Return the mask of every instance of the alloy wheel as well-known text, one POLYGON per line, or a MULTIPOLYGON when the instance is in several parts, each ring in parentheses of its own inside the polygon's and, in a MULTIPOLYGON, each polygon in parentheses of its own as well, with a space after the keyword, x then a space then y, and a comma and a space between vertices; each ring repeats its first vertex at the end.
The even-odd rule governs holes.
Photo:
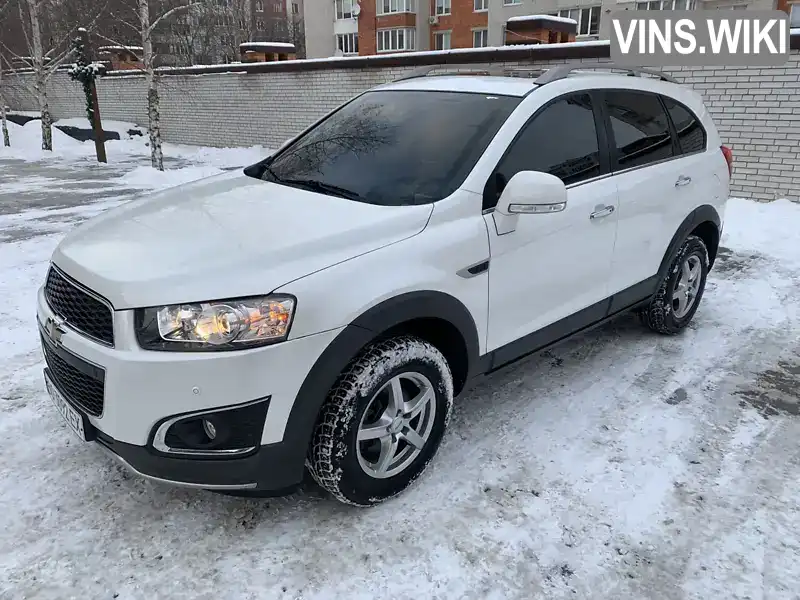
POLYGON ((357 433, 357 457, 362 470, 373 478, 383 479, 395 476, 411 465, 423 449, 432 432, 436 411, 436 395, 433 386, 428 378, 417 372, 409 372, 396 375, 383 385, 369 402, 359 425, 357 433))
POLYGON ((674 316, 678 319, 685 317, 690 311, 696 302, 701 283, 702 267, 700 258, 696 255, 691 255, 685 259, 681 267, 680 275, 677 281, 673 292, 672 301, 674 316))

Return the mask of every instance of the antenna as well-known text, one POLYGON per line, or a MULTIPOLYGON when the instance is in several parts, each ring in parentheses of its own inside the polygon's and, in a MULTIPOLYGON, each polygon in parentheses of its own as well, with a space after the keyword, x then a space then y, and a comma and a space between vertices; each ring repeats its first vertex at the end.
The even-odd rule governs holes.
POLYGON ((360 4, 354 4, 352 8, 352 14, 356 17, 360 16, 361 9, 360 4))

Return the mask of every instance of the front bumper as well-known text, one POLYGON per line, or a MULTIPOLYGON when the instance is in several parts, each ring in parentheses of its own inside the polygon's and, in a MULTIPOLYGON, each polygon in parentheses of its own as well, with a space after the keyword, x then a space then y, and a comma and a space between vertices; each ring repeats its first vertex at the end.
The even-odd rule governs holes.
POLYGON ((136 475, 155 482, 191 488, 218 491, 269 491, 276 495, 288 493, 302 481, 303 472, 293 459, 297 450, 282 443, 261 446, 255 453, 246 457, 220 460, 166 457, 154 454, 145 447, 118 442, 98 431, 96 441, 103 450, 123 466, 136 475))
MULTIPOLYGON (((133 328, 133 311, 116 311, 114 315, 114 348, 106 347, 67 328, 56 348, 68 358, 74 356, 102 372, 104 382, 102 410, 93 415, 70 401, 71 406, 83 414, 93 430, 96 443, 135 473, 154 480, 197 488, 239 490, 279 490, 291 488, 302 480, 306 441, 286 428, 297 395, 314 363, 340 330, 335 330, 257 349, 218 353, 179 353, 145 351, 138 347, 133 328), (159 424, 174 416, 248 405, 259 399, 268 402, 263 428, 253 451, 245 456, 219 457, 167 456, 154 448, 153 439, 159 424)), ((44 336, 48 319, 54 316, 40 288, 38 296, 37 317, 44 336)))

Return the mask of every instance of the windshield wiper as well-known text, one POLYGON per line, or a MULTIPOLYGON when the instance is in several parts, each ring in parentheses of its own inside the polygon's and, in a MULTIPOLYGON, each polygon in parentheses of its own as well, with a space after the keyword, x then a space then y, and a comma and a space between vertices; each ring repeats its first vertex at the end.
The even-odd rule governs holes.
POLYGON ((356 201, 364 201, 364 198, 359 194, 348 189, 316 180, 300 179, 277 179, 280 183, 302 187, 312 191, 320 192, 325 194, 337 196, 356 201))

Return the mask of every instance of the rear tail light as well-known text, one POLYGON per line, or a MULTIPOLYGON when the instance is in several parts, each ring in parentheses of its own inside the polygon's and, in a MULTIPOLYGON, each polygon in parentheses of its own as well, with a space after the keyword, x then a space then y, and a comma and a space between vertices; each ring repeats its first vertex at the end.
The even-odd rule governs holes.
POLYGON ((720 147, 725 159, 728 166, 729 172, 729 176, 732 176, 733 160, 733 155, 732 150, 728 147, 724 145, 720 147))

